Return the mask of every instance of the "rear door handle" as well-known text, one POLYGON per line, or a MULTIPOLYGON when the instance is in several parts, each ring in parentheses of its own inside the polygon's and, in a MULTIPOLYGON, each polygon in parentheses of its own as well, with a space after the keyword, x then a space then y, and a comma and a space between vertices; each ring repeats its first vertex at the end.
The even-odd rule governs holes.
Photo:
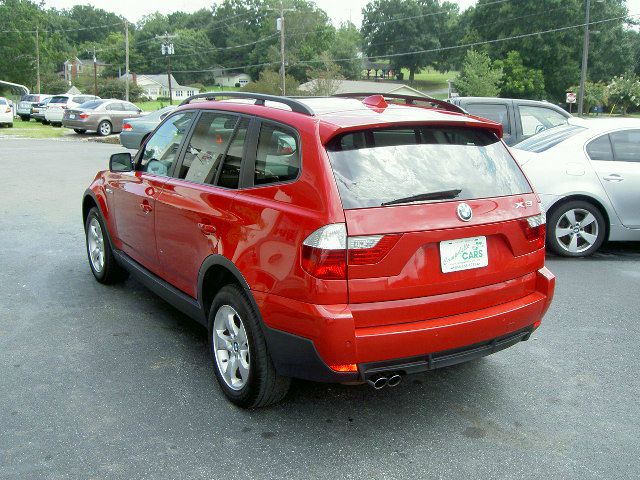
POLYGON ((152 211, 153 210, 151 206, 147 203, 143 203, 139 205, 144 213, 148 213, 152 211))
POLYGON ((611 174, 604 177, 602 178, 605 180, 611 182, 620 182, 624 180, 625 179, 621 176, 617 174, 611 174))
POLYGON ((206 235, 210 235, 215 233, 216 231, 216 227, 212 225, 208 224, 198 223, 198 226, 202 232, 206 235))

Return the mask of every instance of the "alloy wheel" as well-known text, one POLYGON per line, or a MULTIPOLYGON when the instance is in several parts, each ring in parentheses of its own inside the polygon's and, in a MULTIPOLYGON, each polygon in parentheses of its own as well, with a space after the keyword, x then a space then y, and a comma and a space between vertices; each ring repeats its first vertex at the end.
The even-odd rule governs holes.
POLYGON ((585 209, 578 208, 568 210, 560 216, 555 226, 554 234, 560 247, 571 253, 583 253, 592 247, 597 242, 600 227, 596 218, 592 213, 585 209))
POLYGON ((242 389, 247 383, 250 365, 250 350, 246 331, 243 321, 235 309, 228 305, 222 305, 216 313, 213 324, 213 350, 218 369, 224 381, 229 388, 237 391, 242 389))
POLYGON ((105 253, 103 233, 98 219, 94 217, 91 219, 87 233, 87 244, 90 260, 93 268, 97 273, 101 273, 104 267, 105 261, 105 253))

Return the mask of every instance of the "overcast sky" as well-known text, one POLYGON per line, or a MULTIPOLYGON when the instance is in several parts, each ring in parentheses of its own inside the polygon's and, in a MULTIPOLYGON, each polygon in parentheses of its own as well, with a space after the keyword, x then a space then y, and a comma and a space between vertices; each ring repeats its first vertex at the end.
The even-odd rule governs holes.
MULTIPOLYGON (((210 0, 83 0, 44 0, 47 6, 61 9, 80 4, 89 4, 123 16, 131 21, 137 22, 145 15, 158 11, 165 14, 178 10, 192 12, 202 8, 210 7, 214 3, 223 3, 210 0)), ((316 4, 327 12, 335 25, 339 25, 342 21, 350 20, 359 27, 362 19, 361 10, 370 0, 316 0, 316 4)), ((456 2, 460 5, 461 10, 475 3, 475 0, 461 0, 456 2)), ((640 0, 636 0, 639 4, 640 0)))

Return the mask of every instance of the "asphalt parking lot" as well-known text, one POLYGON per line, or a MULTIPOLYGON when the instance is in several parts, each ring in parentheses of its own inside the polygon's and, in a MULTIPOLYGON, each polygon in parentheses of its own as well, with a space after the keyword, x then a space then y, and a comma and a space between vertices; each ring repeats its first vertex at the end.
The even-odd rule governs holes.
POLYGON ((242 411, 226 401, 215 383, 203 329, 132 280, 112 288, 95 283, 86 261, 81 213, 81 197, 97 170, 107 167, 109 155, 122 147, 89 142, 1 139, 0 150, 0 479, 117 479, 320 478, 340 479, 417 478, 462 478, 627 479, 640 477, 640 376, 637 372, 640 355, 640 244, 610 244, 591 259, 571 260, 548 257, 548 266, 557 276, 556 298, 541 327, 529 341, 479 361, 405 379, 400 387, 375 391, 370 388, 295 382, 284 404, 257 411, 242 411))

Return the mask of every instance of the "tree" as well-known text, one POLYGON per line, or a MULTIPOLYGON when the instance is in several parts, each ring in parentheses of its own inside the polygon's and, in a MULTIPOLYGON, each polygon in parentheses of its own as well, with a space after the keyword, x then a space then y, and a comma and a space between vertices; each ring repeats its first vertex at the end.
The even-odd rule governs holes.
MULTIPOLYGON (((281 78, 278 72, 270 70, 265 70, 260 73, 259 81, 249 82, 243 89, 243 90, 251 92, 275 95, 281 95, 281 78)), ((289 75, 286 75, 285 80, 285 86, 287 95, 295 95, 299 93, 298 89, 299 84, 295 78, 289 75)))
MULTIPOLYGON (((608 104, 609 100, 609 96, 608 85, 603 82, 590 82, 585 82, 584 99, 584 111, 588 113, 594 106, 604 106, 608 104)), ((572 92, 579 92, 579 85, 574 85, 568 90, 572 92)))
POLYGON ((337 63, 340 67, 342 72, 346 78, 354 80, 360 79, 363 69, 363 59, 361 58, 362 44, 363 40, 360 32, 352 22, 345 22, 336 30, 334 40, 329 51, 331 57, 337 59, 337 63), (342 59, 351 59, 349 60, 340 60, 342 59))
POLYGON ((437 54, 407 52, 435 49, 440 46, 438 35, 440 18, 435 14, 441 10, 438 0, 374 0, 363 8, 363 20, 361 32, 366 41, 365 50, 368 56, 384 58, 388 57, 394 70, 399 71, 403 68, 409 69, 409 82, 414 83, 415 73, 427 66, 435 64, 437 58, 437 54))
POLYGON ((614 102, 614 106, 619 105, 622 110, 622 114, 626 116, 628 109, 632 106, 636 107, 640 106, 640 79, 633 73, 628 73, 618 77, 614 77, 609 85, 608 84, 607 90, 610 100, 614 102))
POLYGON ((308 77, 313 83, 311 89, 307 92, 313 96, 330 96, 336 93, 344 77, 341 69, 339 65, 331 60, 328 54, 322 54, 321 57, 322 65, 308 70, 308 77))
POLYGON ((499 91, 499 85, 503 74, 501 68, 496 68, 492 66, 490 58, 485 54, 468 49, 462 69, 459 76, 455 81, 455 86, 459 93, 464 96, 477 96, 494 97, 498 95, 499 91))
POLYGON ((502 69, 503 76, 499 84, 500 95, 509 98, 543 99, 545 95, 545 91, 544 76, 542 71, 537 69, 528 68, 524 66, 520 54, 516 51, 510 51, 504 60, 497 60, 493 62, 494 67, 502 69))

